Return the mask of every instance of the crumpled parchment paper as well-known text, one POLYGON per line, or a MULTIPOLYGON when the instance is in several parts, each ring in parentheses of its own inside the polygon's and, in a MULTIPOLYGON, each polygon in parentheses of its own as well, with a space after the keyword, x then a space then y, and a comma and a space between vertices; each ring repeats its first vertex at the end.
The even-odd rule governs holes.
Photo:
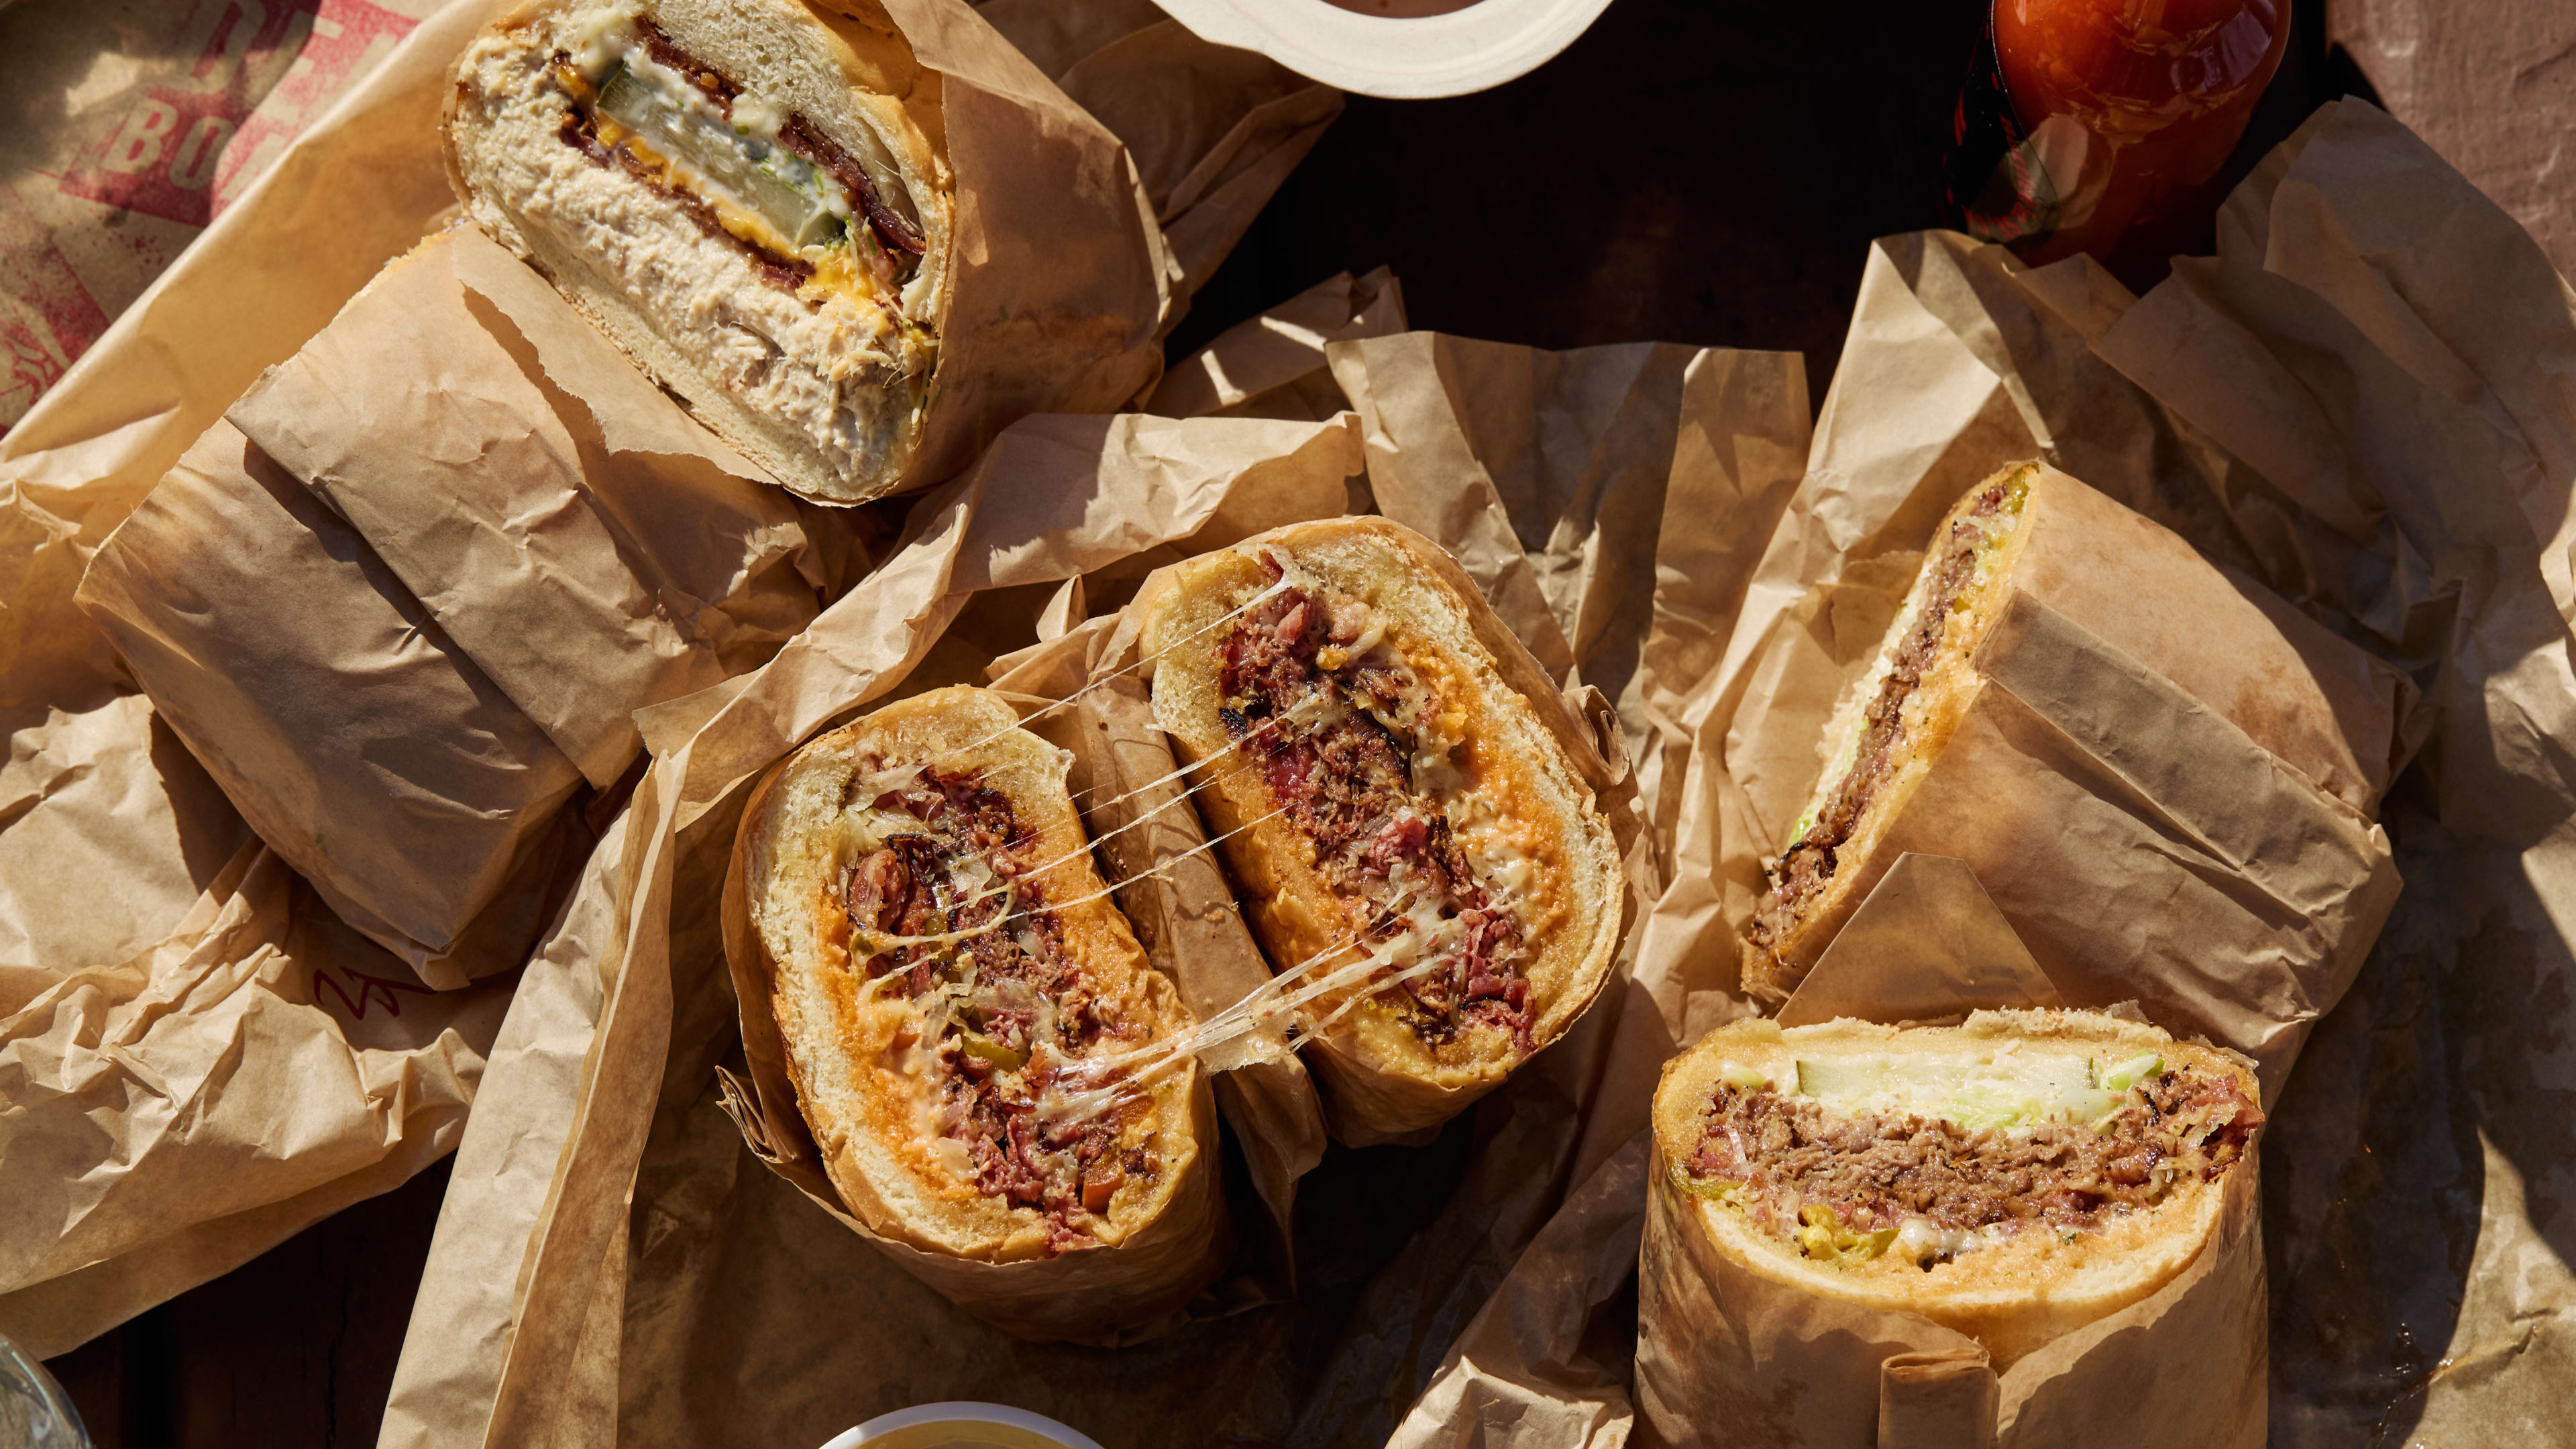
MULTIPOLYGON (((290 359, 386 261, 410 248, 454 205, 434 141, 446 66, 488 7, 460 0, 420 21, 355 0, 325 0, 318 17, 185 6, 203 35, 248 44, 283 24, 316 65, 273 84, 242 165, 222 164, 216 224, 178 256, 139 254, 133 300, 0 440, 0 719, 13 734, 0 865, 0 1062, 23 1083, 0 1118, 0 1162, 37 1161, 78 1187, 69 1207, 27 1196, 0 1214, 0 1330, 52 1354, 233 1266, 352 1200, 389 1188, 451 1146, 495 1035, 509 978, 413 999, 475 974, 401 965, 301 883, 260 896, 259 928, 207 935, 198 917, 250 910, 230 869, 250 829, 145 698, 71 594, 99 544, 266 368, 290 359), (270 1011, 265 997, 304 990, 302 973, 317 973, 410 1036, 358 1033, 333 1013, 270 1011), (85 1092, 108 1089, 88 1056, 56 1051, 67 1000, 133 1081, 124 1123, 85 1092), (362 1074, 324 1073, 283 1089, 300 1065, 362 1050, 378 1054, 362 1074), (155 1106, 164 1090, 229 1108, 198 1122, 155 1106), (93 979, 140 971, 150 979, 102 994, 93 979)), ((900 509, 841 513, 800 507, 692 534, 679 513, 710 507, 706 461, 616 401, 617 382, 555 346, 564 340, 490 274, 467 306, 562 419, 569 455, 593 466, 598 446, 639 456, 694 499, 668 519, 606 512, 620 560, 679 632, 735 671, 759 660, 824 597, 842 594, 899 526, 900 509), (692 545, 758 534, 752 565, 692 545)), ((1123 118, 1124 157, 1023 62, 1006 65, 1050 114, 1086 132, 1102 167, 1132 193, 1135 236, 1159 246, 1148 331, 1177 317, 1190 267, 1211 268, 1339 103, 1331 93, 1240 68, 1227 53, 1167 46, 1123 83, 1142 100, 1166 88, 1188 99, 1123 118)), ((593 911, 547 920, 549 895, 505 891, 495 899, 547 931, 518 1000, 530 1011, 599 993, 593 911)), ((636 746, 618 716, 547 707, 542 670, 504 670, 596 773, 636 746)), ((570 887, 584 840, 623 860, 617 782, 575 810, 563 866, 537 885, 570 887)), ((435 511, 396 512, 385 540, 435 597, 444 579, 435 511)), ((1107 3, 1059 6, 1093 38, 1072 62, 1158 19, 1107 3)), ((936 8, 951 47, 1002 49, 962 5, 936 8)), ((66 18, 35 63, 98 52, 97 31, 66 18)), ((149 132, 169 78, 146 70, 129 101, 149 132)), ((479 592, 442 600, 459 626, 501 602, 479 592)), ((539 1056, 558 1041, 535 1025, 504 1043, 539 1056)), ((238 55, 190 74, 229 87, 238 55)), ((34 244, 14 216, 0 216, 0 241, 34 244)), ((64 115, 62 125, 111 121, 106 108, 64 115)), ((37 12, 10 13, 13 35, 37 12)))

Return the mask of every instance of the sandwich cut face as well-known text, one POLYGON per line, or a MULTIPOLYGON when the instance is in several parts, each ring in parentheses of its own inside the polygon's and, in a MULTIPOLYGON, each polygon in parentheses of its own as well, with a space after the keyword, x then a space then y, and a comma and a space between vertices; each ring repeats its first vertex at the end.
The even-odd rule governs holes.
POLYGON ((1507 684, 1446 585, 1385 527, 1357 521, 1293 528, 1183 566, 1170 594, 1154 602, 1145 646, 1156 653, 1155 711, 1189 760, 1274 971, 1341 982, 1307 1008, 1334 1087, 1347 1104, 1370 1090, 1349 1071, 1402 1076, 1431 1094, 1377 1104, 1386 1132, 1437 1121, 1564 1030, 1595 993, 1615 939, 1622 897, 1615 844, 1561 745, 1507 684))
POLYGON ((477 221, 537 264, 638 361, 687 398, 708 424, 800 493, 851 502, 890 487, 916 440, 938 350, 936 282, 945 211, 922 135, 895 101, 863 92, 835 61, 847 47, 813 14, 791 0, 581 0, 528 6, 490 27, 460 59, 450 129, 452 156, 477 221))
POLYGON ((1420 1041, 1433 1050, 1467 1032, 1503 1038, 1514 1055, 1532 1051, 1535 1021, 1525 960, 1530 886, 1540 863, 1510 837, 1490 799, 1471 790, 1458 757, 1465 718, 1387 638, 1390 622, 1362 601, 1317 579, 1274 549, 1260 559, 1274 592, 1228 627, 1222 647, 1220 720, 1283 812, 1313 844, 1316 870, 1350 909, 1347 918, 1361 935, 1382 945, 1397 971, 1429 967, 1377 998, 1420 1041))
POLYGON ((1018 729, 1010 707, 977 690, 951 689, 916 697, 805 748, 782 772, 751 815, 750 916, 776 971, 776 1005, 800 1099, 838 1187, 875 1227, 965 1255, 1012 1259, 1117 1244, 1154 1218, 1198 1155, 1192 1111, 1204 1092, 1196 1063, 1184 1057, 1155 1079, 1100 1093, 1127 1075, 1099 1064, 1185 1031, 1191 1022, 1173 987, 1150 967, 1100 884, 1063 785, 1063 753, 1018 729), (1103 1099, 1079 1112, 1062 1109, 1074 1079, 1103 1099))
POLYGON ((2218 1212, 2224 1178, 2244 1160, 2263 1118, 2252 1076, 2236 1061, 2132 1023, 2072 1012, 1977 1012, 1963 1028, 1890 1028, 1848 1021, 1788 1030, 1758 1019, 1719 1029, 1674 1066, 1656 1103, 1657 1129, 1673 1188, 1694 1201, 1706 1225, 1763 1270, 1859 1302, 1919 1311, 1985 1340, 1999 1361, 2016 1357, 2047 1337, 2148 1295, 2189 1262, 2218 1212))
POLYGON ((2036 467, 2025 464, 1991 477, 1951 510, 1868 671, 1846 690, 1820 744, 1827 765, 1791 833, 1790 842, 1768 872, 1768 887, 1746 929, 1745 981, 1755 994, 1777 1000, 1804 974, 1791 945, 1822 899, 1834 890, 1844 856, 1860 854, 1900 807, 1950 734, 1968 703, 1965 661, 1996 616, 2036 467))

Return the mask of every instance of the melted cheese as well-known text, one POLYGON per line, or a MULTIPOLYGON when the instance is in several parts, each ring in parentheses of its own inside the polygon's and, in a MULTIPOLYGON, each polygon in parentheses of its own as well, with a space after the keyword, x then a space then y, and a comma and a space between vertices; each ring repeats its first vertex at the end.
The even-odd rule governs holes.
POLYGON ((903 812, 874 808, 872 799, 846 807, 836 824, 834 869, 845 868, 881 848, 890 840, 900 835, 921 835, 926 833, 920 821, 903 812))
MULTIPOLYGON (((945 1177, 944 1194, 961 1200, 979 1195, 967 1143, 952 1136, 940 1088, 944 1079, 937 1048, 955 1024, 969 1052, 1001 1051, 994 1080, 1006 1096, 1018 1097, 1031 1078, 1048 1082, 1089 1065, 1061 1049, 1059 1002, 1020 978, 983 983, 974 958, 956 959, 954 944, 984 929, 1010 929, 1022 950, 1038 956, 1045 944, 1024 917, 1007 909, 990 926, 920 937, 876 938, 877 950, 914 942, 941 954, 943 973, 918 995, 902 995, 907 973, 892 971, 868 981, 856 994, 861 1008, 874 1004, 912 1025, 909 1033, 896 1026, 880 1059, 881 1097, 898 1104, 890 1120, 909 1129, 888 1134, 916 1172, 935 1181, 945 1177), (1009 1049, 966 1026, 968 1019, 992 1020, 995 1009, 1031 1013, 1022 1050, 1009 1049)), ((847 787, 853 799, 834 823, 831 869, 834 876, 899 837, 923 837, 939 843, 948 875, 946 901, 952 907, 1005 894, 1009 886, 980 851, 958 848, 907 812, 878 808, 874 802, 886 793, 923 786, 921 769, 897 766, 857 775, 847 787)), ((1032 1159, 1048 1171, 1071 1172, 1079 1160, 1069 1149, 1036 1152, 1032 1159)), ((1060 1110, 1064 1092, 1051 1087, 1036 1095, 1042 1111, 1060 1110)), ((1116 1105, 1105 1099, 1083 1115, 1116 1105)))
POLYGON ((1944 1229, 1925 1217, 1907 1217, 1900 1225, 1887 1249, 1892 1254, 1919 1265, 1942 1259, 1954 1259, 1965 1254, 2011 1241, 2015 1231, 2012 1226, 1998 1223, 1970 1229, 1944 1229))
MULTIPOLYGON (((1559 914, 1556 906, 1539 907, 1532 896, 1553 894, 1542 830, 1535 821, 1497 807, 1498 792, 1507 804, 1513 794, 1476 768, 1467 712, 1439 707, 1443 693, 1416 668, 1406 639, 1391 633, 1389 615, 1366 604, 1368 618, 1349 644, 1319 649, 1316 664, 1330 673, 1363 661, 1392 670, 1400 682, 1392 703, 1357 694, 1357 703, 1391 731, 1414 741, 1408 781, 1418 803, 1446 819, 1476 881, 1488 890, 1490 907, 1513 917, 1522 929, 1525 946, 1536 941, 1559 914)), ((1412 902, 1402 908, 1403 930, 1377 948, 1388 966, 1417 975, 1461 945, 1465 931, 1460 921, 1438 919, 1439 902, 1412 902)), ((1350 597, 1304 568, 1294 556, 1274 545, 1264 551, 1281 575, 1280 587, 1294 587, 1332 614, 1350 597)), ((1285 717, 1327 726, 1349 710, 1316 691, 1290 708, 1285 717)), ((1350 901, 1352 925, 1363 930, 1387 913, 1384 899, 1350 901)), ((1410 902, 1409 867, 1400 861, 1388 874, 1387 897, 1410 902)), ((1382 997, 1394 982, 1376 982, 1366 997, 1382 997)), ((1344 847, 1353 856, 1367 847, 1364 835, 1344 847)), ((1326 1020, 1336 1020, 1363 997, 1353 997, 1326 1020)), ((1423 663, 1433 665, 1437 656, 1423 654, 1423 663)))

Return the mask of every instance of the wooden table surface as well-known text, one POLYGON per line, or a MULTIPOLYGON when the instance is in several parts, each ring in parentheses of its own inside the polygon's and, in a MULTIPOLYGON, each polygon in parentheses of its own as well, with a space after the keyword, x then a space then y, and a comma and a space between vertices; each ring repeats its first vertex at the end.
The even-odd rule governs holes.
MULTIPOLYGON (((1475 97, 1405 104, 1357 97, 1207 286, 1172 341, 1178 357, 1230 324, 1338 271, 1392 265, 1416 327, 1555 348, 1646 339, 1803 351, 1814 403, 1822 401, 1872 237, 1944 224, 1938 160, 1982 13, 1977 0, 1898 4, 1835 0, 1773 5, 1686 0, 1617 0, 1583 40, 1533 76, 1475 97)), ((444 1163, 399 1189, 319 1224, 252 1262, 52 1362, 103 1449, 373 1444, 448 1172, 444 1163)), ((2489 26, 2576 30, 2567 0, 2381 0, 2370 33, 2325 0, 2297 0, 2294 45, 2236 160, 2240 170, 2326 99, 2373 92, 2364 71, 2402 80, 2400 115, 2511 207, 2576 271, 2576 168, 2541 183, 2576 119, 2576 63, 2562 77, 2483 41, 2489 26), (2511 89, 2556 128, 2545 145, 2519 133, 2506 145, 2459 99, 2489 85, 2511 89), (2423 15, 2442 54, 2469 58, 2439 70, 2388 22, 2394 10, 2423 15)))

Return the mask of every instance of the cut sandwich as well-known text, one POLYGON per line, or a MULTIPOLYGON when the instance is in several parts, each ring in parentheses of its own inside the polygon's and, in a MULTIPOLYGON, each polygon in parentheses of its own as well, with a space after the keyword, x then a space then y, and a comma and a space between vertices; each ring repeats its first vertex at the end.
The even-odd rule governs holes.
POLYGON ((1072 1320, 1130 1326, 1173 1311, 1214 1275, 1226 1252, 1211 1089, 1202 1068, 1186 1052, 1159 1059, 1149 1073, 1120 1068, 1194 1026, 1174 986, 1150 966, 1100 880, 1065 784, 1069 756, 1019 727, 1014 709, 989 691, 953 687, 915 696, 810 742, 771 773, 745 811, 729 888, 766 994, 797 1101, 833 1189, 873 1235, 918 1251, 900 1260, 964 1305, 1025 1336, 1081 1336, 1060 1313, 1029 1318, 1008 1306, 1079 1296, 1072 1320))
MULTIPOLYGON (((1898 855, 1908 848, 1964 858, 1991 880, 2010 863, 1983 859, 1987 838, 2009 827, 2044 835, 2025 799, 1997 793, 1978 800, 1972 829, 1934 811, 1928 823, 1908 815, 2000 667, 1984 650, 2013 636, 1998 626, 2026 601, 2075 627, 2097 652, 2151 672, 2233 728, 2354 818, 2366 821, 2388 779, 2402 679, 2386 666, 2254 585, 2229 578, 2171 532, 2058 470, 2027 463, 1999 471, 1960 499, 1937 528, 1914 583, 1869 665, 1844 692, 1818 743, 1823 770, 1784 844, 1744 932, 1742 982, 1758 1001, 1784 1001, 1898 855)), ((2128 733, 2142 743, 2166 737, 2143 719, 2128 733)))
POLYGON ((1997 1370, 2057 1337, 2150 1296, 2189 1266, 2219 1229, 2231 1174, 2254 1172, 2253 1145, 2262 1117, 2254 1075, 2240 1059, 2127 1020, 2078 1011, 1975 1012, 1961 1027, 1896 1028, 1846 1020, 1788 1030, 1761 1018, 1721 1026, 1667 1066, 1654 1103, 1653 1130, 1679 1232, 1702 1232, 1722 1257, 1765 1280, 1848 1305, 1920 1314, 1981 1342, 1997 1370))
POLYGON ((1455 561, 1419 535, 1377 518, 1290 525, 1160 574, 1139 599, 1156 719, 1175 741, 1273 971, 1316 983, 1302 1010, 1336 1134, 1353 1143, 1395 1138, 1442 1122, 1570 1027, 1601 989, 1622 930, 1627 899, 1614 835, 1570 747, 1577 727, 1536 664, 1484 606, 1455 561))
POLYGON ((1821 950, 1803 951, 1802 927, 1827 917, 1857 883, 1858 873, 1840 870, 1845 853, 1864 856, 1873 833, 1895 817, 1955 726, 1968 701, 1968 655, 1997 615, 2007 559, 2029 497, 2032 469, 2018 469, 1991 478, 1959 502, 1946 518, 1870 669, 1846 691, 1824 734, 1825 769, 1769 876, 1769 886, 1747 928, 1744 979, 1748 991, 1774 1001, 1786 995, 1821 950))
POLYGON ((714 431, 797 493, 832 502, 859 502, 897 488, 923 431, 945 302, 951 199, 934 76, 922 70, 884 13, 858 0, 829 13, 792 0, 534 0, 497 14, 458 59, 444 133, 451 176, 475 221, 546 274, 565 296, 714 431))

